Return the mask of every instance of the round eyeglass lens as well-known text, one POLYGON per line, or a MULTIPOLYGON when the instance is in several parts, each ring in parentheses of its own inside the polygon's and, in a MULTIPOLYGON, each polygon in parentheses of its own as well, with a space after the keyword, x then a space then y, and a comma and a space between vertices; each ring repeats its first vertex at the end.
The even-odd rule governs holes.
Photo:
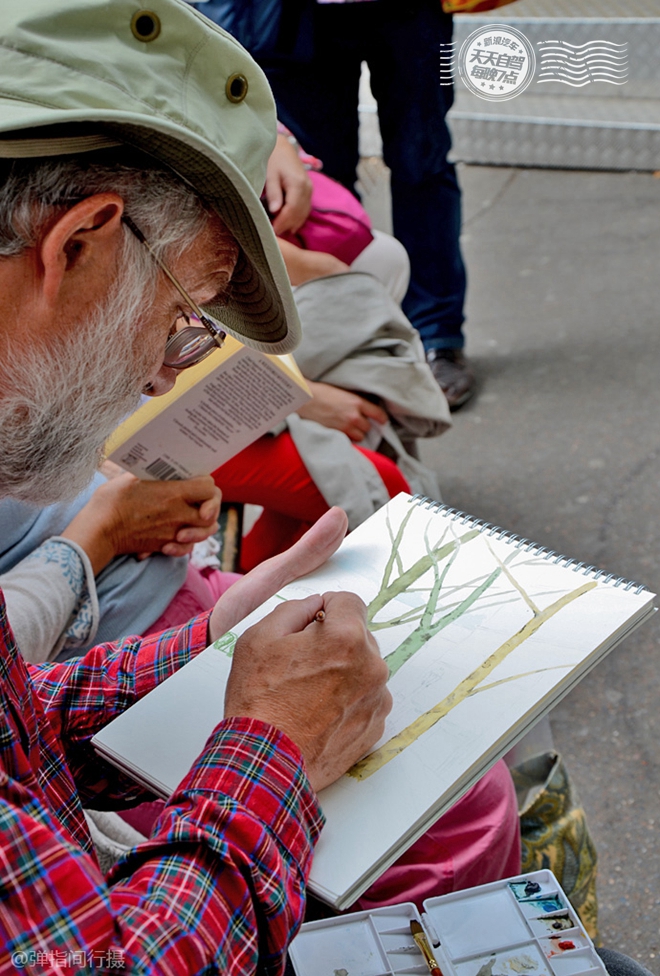
POLYGON ((170 337, 166 345, 164 357, 164 365, 170 368, 182 369, 200 362, 219 346, 203 326, 186 326, 170 337))

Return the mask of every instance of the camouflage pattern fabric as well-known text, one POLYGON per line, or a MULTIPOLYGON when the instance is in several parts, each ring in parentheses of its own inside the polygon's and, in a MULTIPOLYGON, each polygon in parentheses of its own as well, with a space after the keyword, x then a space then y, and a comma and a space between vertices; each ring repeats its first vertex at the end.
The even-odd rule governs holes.
POLYGON ((522 845, 522 872, 549 869, 554 873, 593 941, 598 944, 598 909, 596 889, 597 867, 597 852, 588 828, 585 812, 573 787, 562 759, 557 753, 548 752, 525 761, 510 769, 518 798, 522 845))

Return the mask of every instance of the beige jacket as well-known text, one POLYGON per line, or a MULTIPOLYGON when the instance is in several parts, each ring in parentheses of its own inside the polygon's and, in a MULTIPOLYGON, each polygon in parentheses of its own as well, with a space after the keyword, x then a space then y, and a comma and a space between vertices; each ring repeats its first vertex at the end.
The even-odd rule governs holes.
MULTIPOLYGON (((374 276, 353 272, 312 280, 294 290, 294 296, 302 323, 303 338, 294 355, 304 375, 310 380, 324 382, 360 393, 376 395, 391 419, 389 425, 375 433, 367 446, 375 446, 384 439, 414 491, 441 500, 436 476, 414 456, 416 438, 438 436, 451 425, 449 407, 426 362, 420 336, 374 276)), ((352 529, 388 500, 389 495, 378 473, 343 433, 293 415, 287 421, 293 440, 321 493, 330 505, 339 505, 347 512, 352 529)))

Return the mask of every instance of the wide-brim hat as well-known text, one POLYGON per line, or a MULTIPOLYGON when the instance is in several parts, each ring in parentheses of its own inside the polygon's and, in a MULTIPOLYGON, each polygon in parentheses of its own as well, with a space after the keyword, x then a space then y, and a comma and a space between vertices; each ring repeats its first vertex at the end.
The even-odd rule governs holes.
POLYGON ((0 158, 44 157, 87 152, 123 143, 138 149, 175 171, 221 216, 242 249, 226 305, 204 309, 242 342, 275 355, 293 350, 300 337, 299 321, 279 247, 259 197, 265 183, 266 163, 274 145, 276 129, 275 105, 263 72, 237 41, 181 0, 148 0, 148 9, 133 0, 20 0, 0 8, 0 158))

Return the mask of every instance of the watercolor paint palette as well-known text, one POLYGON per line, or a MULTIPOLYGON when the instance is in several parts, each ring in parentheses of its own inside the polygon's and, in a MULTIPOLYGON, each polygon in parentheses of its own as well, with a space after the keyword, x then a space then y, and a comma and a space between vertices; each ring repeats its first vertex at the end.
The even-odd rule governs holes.
POLYGON ((413 903, 407 903, 304 924, 290 948, 290 958, 297 976, 410 976, 428 974, 429 970, 411 935, 410 922, 414 919, 423 925, 436 960, 444 976, 606 976, 606 971, 578 917, 553 874, 545 870, 426 900, 421 917, 413 903))

